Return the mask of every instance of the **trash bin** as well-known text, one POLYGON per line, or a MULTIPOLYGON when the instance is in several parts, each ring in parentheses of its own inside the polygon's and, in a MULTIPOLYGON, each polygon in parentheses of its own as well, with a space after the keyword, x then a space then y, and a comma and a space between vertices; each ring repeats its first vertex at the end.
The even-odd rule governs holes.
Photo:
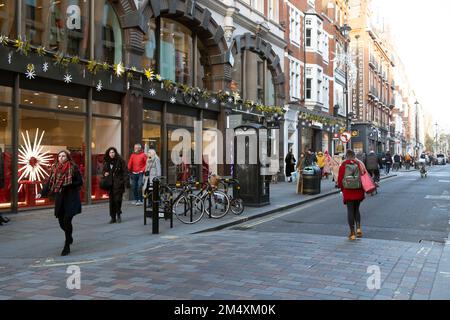
POLYGON ((313 195, 320 194, 321 190, 321 178, 322 180, 321 172, 320 168, 317 166, 308 166, 303 169, 303 194, 309 195, 313 195))

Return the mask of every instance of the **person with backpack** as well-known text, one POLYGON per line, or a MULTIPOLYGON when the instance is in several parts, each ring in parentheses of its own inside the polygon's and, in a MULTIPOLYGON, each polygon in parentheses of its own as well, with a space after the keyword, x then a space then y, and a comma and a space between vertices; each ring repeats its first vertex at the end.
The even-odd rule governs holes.
POLYGON ((347 207, 348 219, 348 223, 350 228, 349 241, 355 241, 357 237, 361 239, 363 235, 361 227, 361 222, 360 207, 361 203, 365 198, 365 193, 362 186, 361 177, 362 173, 366 170, 364 165, 361 161, 357 159, 354 151, 350 149, 346 151, 346 160, 341 165, 339 169, 338 184, 339 188, 342 190, 344 203, 347 207), (354 231, 356 226, 356 232, 354 231))

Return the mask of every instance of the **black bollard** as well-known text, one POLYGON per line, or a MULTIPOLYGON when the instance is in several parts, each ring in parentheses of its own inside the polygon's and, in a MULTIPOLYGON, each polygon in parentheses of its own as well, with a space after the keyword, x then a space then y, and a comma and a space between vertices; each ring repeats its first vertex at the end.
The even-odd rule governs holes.
POLYGON ((160 182, 158 178, 154 178, 153 181, 153 185, 152 206, 152 234, 159 234, 159 205, 160 199, 159 186, 160 182))

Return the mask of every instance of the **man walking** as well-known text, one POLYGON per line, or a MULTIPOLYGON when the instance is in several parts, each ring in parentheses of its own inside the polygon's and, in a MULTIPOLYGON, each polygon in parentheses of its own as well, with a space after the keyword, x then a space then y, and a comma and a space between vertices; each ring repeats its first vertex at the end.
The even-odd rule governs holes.
POLYGON ((128 163, 128 169, 131 174, 132 186, 135 202, 133 203, 137 206, 143 205, 143 198, 142 191, 143 179, 147 161, 147 157, 142 150, 142 146, 139 144, 135 144, 134 148, 134 152, 131 156, 128 163))
POLYGON ((388 151, 386 152, 385 161, 385 169, 386 175, 389 175, 391 167, 392 167, 393 161, 390 151, 388 151))

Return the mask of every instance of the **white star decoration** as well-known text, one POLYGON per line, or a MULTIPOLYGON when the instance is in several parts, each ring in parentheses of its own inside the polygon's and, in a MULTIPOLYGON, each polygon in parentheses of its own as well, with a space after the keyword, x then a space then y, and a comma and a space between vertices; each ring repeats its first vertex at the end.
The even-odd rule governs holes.
POLYGON ((233 98, 231 97, 229 97, 228 100, 229 103, 232 103, 233 102, 233 98))
POLYGON ((214 98, 210 101, 214 104, 217 104, 217 99, 214 98))
POLYGON ((49 66, 47 62, 44 63, 42 68, 44 73, 46 73, 48 71, 49 67, 49 66))
POLYGON ((100 79, 96 87, 96 89, 98 92, 102 91, 103 85, 102 86, 102 82, 100 79))
MULTIPOLYGON (((25 145, 20 146, 19 151, 19 165, 23 166, 17 171, 21 174, 18 180, 19 184, 23 179, 27 181, 36 182, 42 187, 41 181, 44 181, 48 174, 43 167, 50 165, 50 162, 53 158, 48 151, 41 153, 43 148, 41 144, 45 131, 43 131, 38 142, 39 133, 39 129, 36 129, 36 133, 33 146, 28 131, 26 131, 26 138, 22 131, 21 134, 25 145)), ((38 193, 37 184, 35 184, 36 195, 38 193)), ((19 192, 20 192, 24 184, 20 184, 19 192)))
POLYGON ((172 96, 171 98, 170 96, 170 103, 175 104, 176 102, 176 97, 172 96))
POLYGON ((36 74, 35 70, 33 69, 29 69, 29 71, 28 69, 26 73, 25 73, 27 78, 30 79, 30 80, 35 78, 36 74))
POLYGON ((71 75, 67 73, 64 77, 64 82, 69 83, 73 82, 72 81, 72 77, 71 75))
POLYGON ((149 90, 149 94, 152 96, 155 96, 156 94, 156 90, 153 88, 149 90))

